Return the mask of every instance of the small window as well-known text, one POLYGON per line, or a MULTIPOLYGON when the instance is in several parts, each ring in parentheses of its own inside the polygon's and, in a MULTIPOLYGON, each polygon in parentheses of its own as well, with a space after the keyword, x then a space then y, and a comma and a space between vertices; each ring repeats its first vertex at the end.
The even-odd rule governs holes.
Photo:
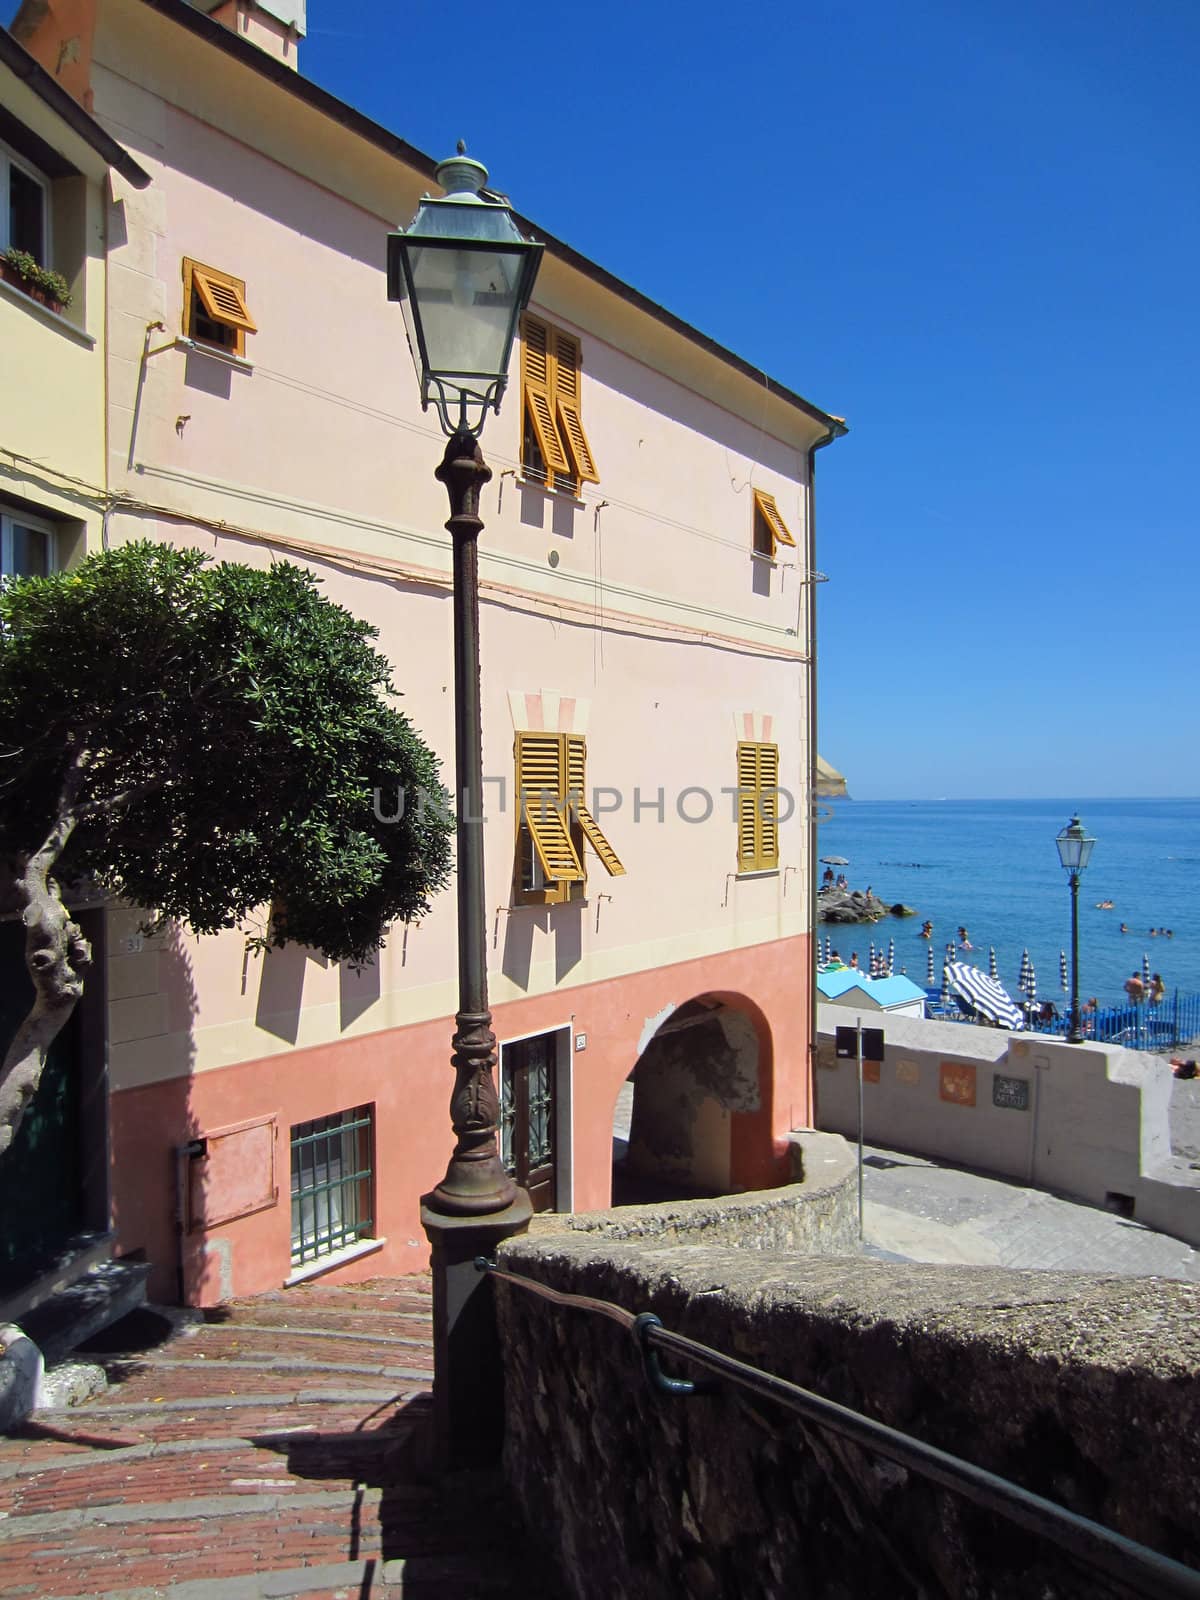
POLYGON ((517 852, 514 887, 520 903, 559 903, 580 897, 586 888, 585 843, 591 847, 611 876, 624 875, 625 868, 586 805, 586 738, 577 734, 518 731, 515 743, 517 801, 517 852))
POLYGON ((597 469, 581 416, 582 373, 580 340, 528 315, 522 321, 522 468, 529 478, 577 496, 584 481, 599 482, 597 469))
POLYGON ((737 747, 737 869, 739 873, 777 869, 779 860, 778 821, 779 803, 779 752, 776 744, 741 741, 737 747))
POLYGON ((50 525, 28 517, 19 512, 10 513, 0 506, 0 578, 46 577, 55 569, 56 557, 54 529, 50 525))
POLYGON ((374 1161, 373 1108, 366 1105, 291 1127, 291 1260, 293 1267, 302 1267, 373 1236, 374 1161))
POLYGON ((244 281, 184 257, 183 266, 184 292, 184 334, 196 342, 217 347, 240 358, 245 355, 245 334, 258 332, 248 309, 244 281))
POLYGON ((753 491, 753 547, 754 553, 772 560, 776 559, 778 545, 784 545, 795 548, 795 541, 778 509, 773 495, 757 489, 753 491))

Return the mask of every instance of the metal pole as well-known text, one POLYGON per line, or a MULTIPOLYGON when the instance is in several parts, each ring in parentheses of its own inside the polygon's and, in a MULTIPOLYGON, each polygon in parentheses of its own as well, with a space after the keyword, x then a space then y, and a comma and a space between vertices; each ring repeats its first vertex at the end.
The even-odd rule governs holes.
POLYGON ((450 439, 436 476, 448 489, 451 514, 446 526, 453 540, 459 1009, 452 1041, 455 1078, 449 1109, 456 1142, 443 1180, 422 1199, 421 1220, 431 1244, 434 1352, 433 1462, 442 1469, 490 1465, 499 1459, 503 1441, 503 1377, 491 1284, 473 1268, 477 1256, 492 1256, 499 1242, 527 1227, 532 1209, 528 1196, 505 1172, 498 1150, 497 1052, 487 993, 477 540, 483 524, 478 514, 479 492, 492 475, 472 434, 462 429, 450 439))
POLYGON ((1079 957, 1078 934, 1078 904, 1079 872, 1071 872, 1070 877, 1072 908, 1072 978, 1070 1024, 1067 1042, 1083 1042, 1084 1035, 1082 1030, 1079 1003, 1079 957))
POLYGON ((856 1020, 857 1093, 858 1097, 858 1230, 860 1242, 864 1239, 864 1085, 861 1015, 856 1020))

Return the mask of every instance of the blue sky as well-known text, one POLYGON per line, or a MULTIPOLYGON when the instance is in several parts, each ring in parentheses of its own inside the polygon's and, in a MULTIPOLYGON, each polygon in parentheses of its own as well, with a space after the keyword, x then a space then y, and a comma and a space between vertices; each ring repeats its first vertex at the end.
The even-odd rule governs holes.
POLYGON ((645 0, 570 7, 541 0, 458 13, 426 0, 309 0, 303 71, 434 156, 463 137, 528 216, 851 425, 851 435, 819 456, 820 678, 821 747, 860 797, 1198 795, 1196 469, 1200 459, 1200 336, 1197 317, 1200 7, 1192 0, 761 0, 751 8, 645 0))

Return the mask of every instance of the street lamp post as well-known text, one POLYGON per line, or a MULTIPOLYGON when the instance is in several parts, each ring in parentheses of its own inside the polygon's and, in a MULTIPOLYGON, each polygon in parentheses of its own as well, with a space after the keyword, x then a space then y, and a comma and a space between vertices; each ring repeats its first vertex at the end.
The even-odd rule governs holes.
POLYGON ((1084 1038, 1081 1023, 1079 995, 1078 896, 1080 878, 1089 861, 1096 840, 1086 833, 1078 817, 1074 815, 1067 826, 1057 834, 1056 842, 1061 864, 1069 875, 1072 900, 1072 926, 1071 947, 1072 955, 1070 1021, 1067 1042, 1081 1043, 1084 1038))
POLYGON ((451 1049, 455 1078, 450 1105, 455 1144, 444 1178, 422 1200, 422 1222, 431 1244, 434 1312, 434 1453, 441 1467, 465 1466, 495 1458, 502 1436, 502 1385, 490 1279, 474 1270, 474 1259, 529 1224, 530 1199, 505 1172, 498 1149, 497 1056, 487 992, 478 580, 479 495, 491 476, 478 442, 488 411, 499 411, 518 319, 529 300, 543 247, 520 234, 507 203, 486 191, 487 169, 466 156, 461 142, 457 154, 436 169, 446 196, 424 198, 410 227, 388 236, 388 296, 401 304, 425 410, 433 406, 449 442, 435 474, 448 490, 453 551, 453 591, 459 1004, 451 1049))

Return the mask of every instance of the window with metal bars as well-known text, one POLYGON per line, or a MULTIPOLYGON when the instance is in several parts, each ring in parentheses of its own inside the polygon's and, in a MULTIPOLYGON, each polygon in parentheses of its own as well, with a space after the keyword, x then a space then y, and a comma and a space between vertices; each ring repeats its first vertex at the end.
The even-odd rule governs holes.
POLYGON ((362 1106, 291 1127, 291 1259, 293 1267, 305 1266, 373 1235, 373 1107, 362 1106))

